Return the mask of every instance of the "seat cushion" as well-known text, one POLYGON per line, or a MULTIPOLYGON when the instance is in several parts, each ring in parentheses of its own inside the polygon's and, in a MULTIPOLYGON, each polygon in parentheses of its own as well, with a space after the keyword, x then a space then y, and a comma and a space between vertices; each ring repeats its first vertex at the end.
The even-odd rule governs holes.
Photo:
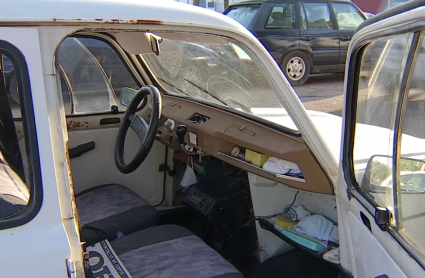
POLYGON ((235 267, 228 262, 199 238, 186 229, 182 227, 174 225, 164 225, 149 228, 132 234, 116 240, 111 245, 133 278, 150 277, 155 277, 159 278, 163 277, 208 278, 239 278, 243 277, 236 269, 235 267))
POLYGON ((76 195, 76 202, 81 222, 83 225, 83 239, 89 246, 104 239, 111 241, 117 238, 119 234, 126 235, 158 224, 159 220, 158 211, 146 201, 134 192, 124 186, 115 184, 110 184, 96 187, 82 192, 76 195))

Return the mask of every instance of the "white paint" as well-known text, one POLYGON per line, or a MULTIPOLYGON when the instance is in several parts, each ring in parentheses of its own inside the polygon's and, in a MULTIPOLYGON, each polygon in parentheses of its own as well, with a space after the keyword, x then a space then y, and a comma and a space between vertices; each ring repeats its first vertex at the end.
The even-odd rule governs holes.
MULTIPOLYGON (((392 278, 407 278, 407 277, 386 251, 382 245, 378 242, 371 231, 369 231, 360 219, 350 211, 348 215, 350 226, 350 233, 353 244, 353 252, 354 256, 356 277, 377 277, 385 274, 392 278)), ((373 218, 368 214, 368 219, 373 223, 373 218)), ((380 229, 375 225, 373 225, 373 230, 380 229)), ((360 214, 361 209, 356 211, 360 214)))
MULTIPOLYGON (((347 197, 347 185, 342 167, 340 164, 338 188, 339 222, 343 224, 339 227, 340 237, 343 234, 344 241, 339 243, 347 248, 341 254, 341 265, 346 269, 352 271, 354 277, 374 277, 386 273, 390 277, 425 277, 425 271, 400 245, 388 232, 384 232, 379 229, 375 223, 372 215, 373 209, 370 203, 360 196, 358 196, 359 200, 351 197, 350 201, 347 197), (372 227, 372 234, 366 229, 360 218, 360 210, 370 219, 372 227)), ((348 51, 345 81, 344 88, 348 87, 349 60, 350 54, 357 50, 352 47, 357 41, 368 35, 384 33, 388 31, 391 32, 396 25, 408 24, 418 20, 423 20, 423 16, 425 12, 425 7, 419 7, 412 11, 409 11, 368 26, 362 29, 354 35, 348 51)), ((379 139, 373 146, 369 141, 369 148, 365 149, 362 157, 367 157, 368 153, 376 154, 382 146, 379 145, 379 139)), ((377 128, 368 130, 378 136, 383 135, 377 128)), ((345 117, 346 107, 351 104, 344 99, 343 117, 345 117)), ((409 144, 415 150, 420 150, 422 144, 409 144)), ((362 171, 358 171, 356 174, 360 179, 362 176, 362 171)), ((357 170, 365 167, 360 167, 357 162, 356 166, 357 170)), ((362 131, 367 133, 367 127, 362 131)), ((342 161, 342 151, 339 160, 342 161)), ((346 128, 343 125, 343 134, 346 128)), ((364 144, 368 143, 366 139, 364 144)), ((388 142, 388 134, 386 140, 388 142)))
POLYGON ((0 259, 1 277, 33 277, 36 270, 38 277, 57 277, 60 272, 66 274, 65 260, 71 257, 71 252, 66 232, 62 223, 61 206, 70 206, 71 201, 69 197, 64 203, 59 203, 57 181, 58 177, 53 169, 57 167, 64 167, 65 161, 54 161, 49 122, 50 111, 47 107, 41 60, 41 54, 38 31, 34 28, 9 28, 1 27, 0 39, 9 42, 18 48, 25 56, 30 76, 37 130, 38 141, 43 143, 39 145, 40 161, 42 172, 42 179, 44 190, 42 207, 36 217, 24 226, 0 231, 0 244, 4 252, 0 252, 0 259), (34 240, 35 235, 40 240, 34 240), (45 239, 49 239, 47 245, 45 239))
MULTIPOLYGON (((82 191, 99 185, 115 183, 124 185, 135 192, 153 205, 158 205, 162 202, 163 194, 163 182, 164 172, 158 172, 159 165, 164 162, 165 154, 165 147, 159 143, 155 141, 153 146, 146 160, 133 172, 125 175, 119 172, 115 164, 115 146, 118 128, 104 128, 102 129, 91 129, 69 133, 69 148, 92 141, 96 144, 95 149, 71 160, 71 166, 75 192, 77 193, 82 191)), ((139 139, 131 129, 127 132, 124 154, 125 161, 128 163, 137 152, 140 145, 139 139)), ((84 119, 79 117, 80 121, 84 119)))
MULTIPOLYGON (((276 214, 282 212, 287 205, 291 204, 297 191, 299 191, 296 201, 293 206, 303 205, 306 209, 315 214, 320 214, 337 223, 336 206, 335 197, 329 195, 300 191, 277 182, 269 180, 248 172, 253 207, 255 216, 267 216, 276 214)), ((256 222, 259 250, 259 258, 261 262, 278 255, 293 249, 291 246, 270 232, 263 229, 256 222)), ((273 224, 274 218, 270 219, 273 224)))

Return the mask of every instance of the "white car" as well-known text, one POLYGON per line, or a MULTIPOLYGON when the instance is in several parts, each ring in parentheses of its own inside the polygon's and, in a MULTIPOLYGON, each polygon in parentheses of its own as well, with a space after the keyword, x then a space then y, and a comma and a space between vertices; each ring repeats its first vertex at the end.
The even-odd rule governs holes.
POLYGON ((425 194, 405 194, 399 181, 404 157, 424 161, 424 92, 420 86, 410 87, 411 76, 421 76, 416 72, 422 52, 425 7, 421 1, 406 4, 365 22, 353 37, 349 48, 344 89, 345 105, 342 117, 306 110, 270 54, 252 34, 232 19, 213 11, 171 1, 101 0, 74 1, 70 0, 4 0, 0 13, 0 231, 0 277, 194 277, 223 278, 281 276, 294 273, 299 277, 318 275, 325 277, 425 277, 424 200, 425 194), (309 222, 313 234, 292 236, 274 227, 274 217, 292 210, 326 223, 328 228, 309 222), (384 169, 393 180, 379 196, 365 190, 371 163, 377 155, 385 158, 384 169))

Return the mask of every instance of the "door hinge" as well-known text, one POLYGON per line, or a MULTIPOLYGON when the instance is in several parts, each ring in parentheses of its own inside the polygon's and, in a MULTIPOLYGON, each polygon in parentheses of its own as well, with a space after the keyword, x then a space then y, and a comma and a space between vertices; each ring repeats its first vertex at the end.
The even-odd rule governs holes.
POLYGON ((389 226, 390 218, 390 213, 388 209, 387 208, 377 207, 375 209, 375 222, 382 231, 387 231, 389 226))
POLYGON ((76 278, 76 272, 75 263, 70 259, 66 259, 66 263, 68 275, 69 278, 76 278))

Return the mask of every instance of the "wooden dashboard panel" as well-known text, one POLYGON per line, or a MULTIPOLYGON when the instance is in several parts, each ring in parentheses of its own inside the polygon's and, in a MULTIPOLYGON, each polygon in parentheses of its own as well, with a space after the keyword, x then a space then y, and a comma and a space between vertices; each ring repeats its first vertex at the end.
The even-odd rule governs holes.
MULTIPOLYGON (((216 108, 181 98, 170 96, 163 96, 162 117, 174 120, 176 126, 180 124, 186 125, 189 131, 197 135, 197 146, 190 144, 188 131, 185 136, 185 142, 206 153, 245 170, 264 177, 292 187, 307 191, 329 194, 333 194, 333 187, 317 162, 305 144, 302 138, 280 132, 235 114, 216 108), (296 163, 304 174, 304 179, 281 175, 277 175, 234 158, 229 155, 234 147, 245 148, 296 163), (200 124, 193 123, 187 119, 196 112, 209 117, 207 121, 200 124)), ((165 144, 175 149, 179 148, 176 134, 164 126, 160 126, 160 141, 165 144)))

